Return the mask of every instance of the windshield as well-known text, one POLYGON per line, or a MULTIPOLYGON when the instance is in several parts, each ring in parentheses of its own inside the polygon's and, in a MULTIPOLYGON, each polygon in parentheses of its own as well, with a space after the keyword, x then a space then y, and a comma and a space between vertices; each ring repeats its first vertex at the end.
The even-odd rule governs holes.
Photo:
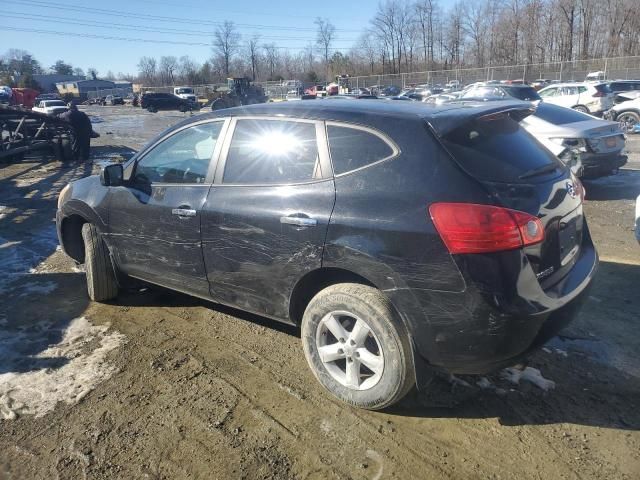
POLYGON ((193 94, 193 90, 190 88, 181 88, 177 89, 177 94, 193 94))
POLYGON ((48 101, 44 102, 44 106, 46 107, 61 106, 66 107, 66 105, 63 101, 57 100, 53 100, 55 101, 48 101))
POLYGON ((446 135, 443 140, 445 145, 462 168, 477 179, 498 182, 514 182, 525 173, 552 165, 561 166, 557 158, 514 120, 506 114, 498 114, 485 119, 477 119, 467 123, 446 135))

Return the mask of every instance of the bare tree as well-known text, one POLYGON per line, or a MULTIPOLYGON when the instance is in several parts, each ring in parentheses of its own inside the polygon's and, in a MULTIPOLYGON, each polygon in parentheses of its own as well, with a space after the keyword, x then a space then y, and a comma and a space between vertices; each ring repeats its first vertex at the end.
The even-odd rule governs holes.
POLYGON ((259 42, 260 36, 255 35, 247 41, 246 47, 249 57, 251 65, 252 79, 254 81, 258 78, 259 46, 259 42))
POLYGON ((224 74, 229 77, 231 59, 237 51, 241 36, 237 31, 233 22, 229 21, 225 21, 217 27, 214 33, 213 47, 215 52, 222 58, 224 67, 224 74))
POLYGON ((329 79, 329 58, 330 60, 329 52, 335 36, 335 27, 329 20, 318 17, 314 22, 317 27, 317 43, 322 49, 326 72, 326 79, 329 79))
POLYGON ((175 74, 178 69, 178 59, 174 56, 163 56, 160 58, 159 69, 162 83, 165 85, 175 85, 175 74))
POLYGON ((138 70, 140 79, 143 84, 153 86, 156 82, 157 68, 157 64, 156 59, 151 57, 143 56, 138 63, 138 70))
POLYGON ((275 79, 275 70, 277 65, 278 59, 278 51, 276 46, 272 43, 268 44, 264 44, 263 48, 265 51, 265 55, 269 72, 269 80, 275 79))

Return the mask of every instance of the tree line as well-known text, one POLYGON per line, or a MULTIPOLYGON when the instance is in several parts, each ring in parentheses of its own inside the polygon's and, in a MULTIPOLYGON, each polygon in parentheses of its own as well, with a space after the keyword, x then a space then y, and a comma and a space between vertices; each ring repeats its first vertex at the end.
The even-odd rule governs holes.
MULTIPOLYGON (((140 57, 135 75, 106 73, 103 78, 117 78, 135 81, 148 86, 219 83, 231 76, 245 76, 258 81, 293 79, 315 82, 330 80, 337 74, 370 75, 444 69, 543 63, 611 57, 640 55, 640 10, 638 0, 459 0, 446 9, 438 0, 383 0, 374 8, 369 24, 350 49, 336 49, 341 33, 326 17, 315 19, 316 39, 290 49, 264 40, 258 35, 243 36, 232 21, 224 21, 213 31, 211 56, 198 60, 187 54, 179 56, 140 57)), ((16 73, 24 79, 46 70, 28 52, 12 49, 0 58, 0 81, 16 73)), ((82 70, 60 60, 48 69, 53 72, 83 74, 82 70)), ((97 75, 96 69, 90 69, 93 76, 97 75)))
POLYGON ((149 85, 184 83, 193 84, 219 82, 230 76, 246 76, 256 80, 299 79, 309 81, 331 80, 336 74, 367 75, 445 69, 545 63, 611 57, 640 55, 640 8, 637 0, 459 0, 449 8, 444 8, 438 0, 385 0, 377 5, 368 26, 351 49, 340 50, 333 47, 341 34, 328 19, 317 18, 315 24, 317 31, 316 41, 298 47, 296 52, 263 41, 256 35, 244 39, 233 22, 226 21, 216 29, 212 43, 212 56, 200 64, 189 56, 180 57, 164 56, 158 59, 143 57, 138 64, 140 81, 149 85))

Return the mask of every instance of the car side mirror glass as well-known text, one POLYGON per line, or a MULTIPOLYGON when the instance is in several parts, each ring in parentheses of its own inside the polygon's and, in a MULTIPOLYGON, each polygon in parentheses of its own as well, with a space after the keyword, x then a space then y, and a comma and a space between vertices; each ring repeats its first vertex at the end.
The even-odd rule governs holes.
POLYGON ((121 164, 113 164, 103 167, 100 177, 102 185, 107 186, 120 186, 124 184, 124 178, 123 168, 121 164))

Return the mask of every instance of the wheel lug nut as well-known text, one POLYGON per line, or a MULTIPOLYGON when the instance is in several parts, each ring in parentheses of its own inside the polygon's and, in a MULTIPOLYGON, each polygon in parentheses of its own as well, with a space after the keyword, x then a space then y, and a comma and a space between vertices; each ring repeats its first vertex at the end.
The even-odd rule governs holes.
POLYGON ((357 358, 361 357, 360 356, 359 352, 355 352, 355 357, 357 358))
POLYGON ((341 343, 345 343, 345 339, 341 337, 340 339, 339 337, 339 342, 341 343))
POLYGON ((351 344, 349 345, 355 346, 355 342, 352 338, 349 343, 351 344))
POLYGON ((343 353, 344 355, 344 350, 342 349, 338 349, 338 354, 342 355, 343 353))

